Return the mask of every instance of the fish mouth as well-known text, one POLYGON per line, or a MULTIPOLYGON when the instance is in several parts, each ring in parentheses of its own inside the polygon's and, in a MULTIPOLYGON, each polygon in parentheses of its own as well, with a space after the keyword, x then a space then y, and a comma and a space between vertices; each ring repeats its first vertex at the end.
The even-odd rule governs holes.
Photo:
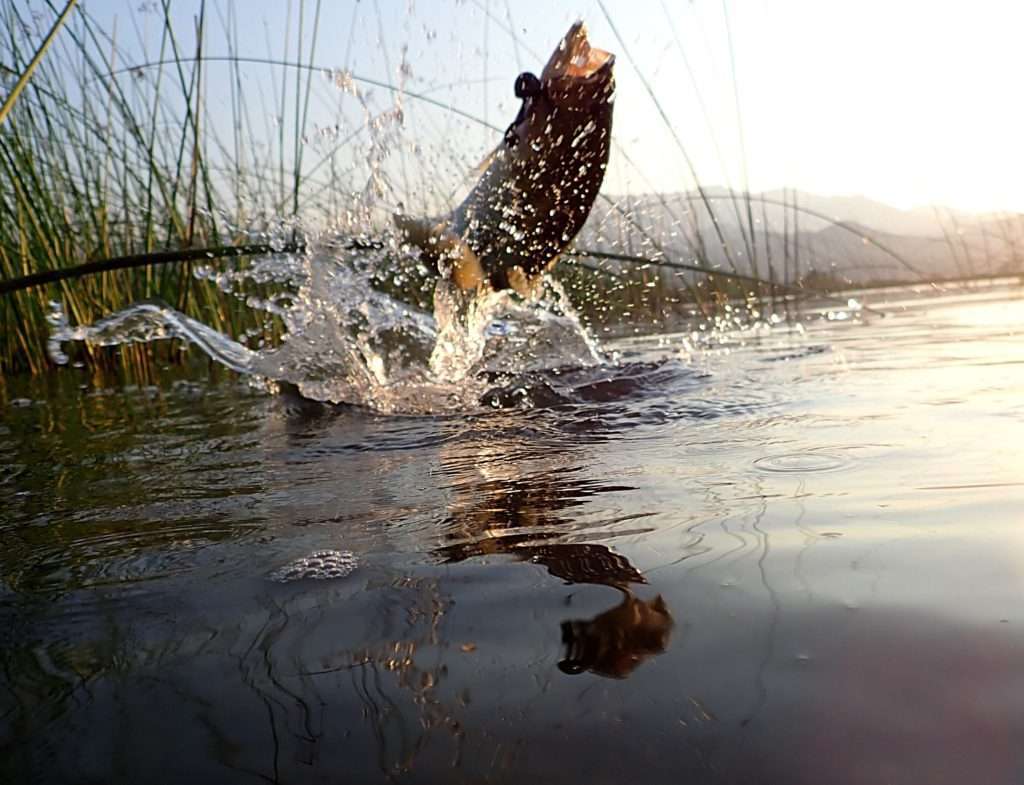
POLYGON ((595 79, 610 74, 615 59, 613 54, 592 46, 589 42, 585 25, 581 20, 572 25, 555 50, 544 70, 542 79, 547 80, 567 77, 573 79, 595 79))

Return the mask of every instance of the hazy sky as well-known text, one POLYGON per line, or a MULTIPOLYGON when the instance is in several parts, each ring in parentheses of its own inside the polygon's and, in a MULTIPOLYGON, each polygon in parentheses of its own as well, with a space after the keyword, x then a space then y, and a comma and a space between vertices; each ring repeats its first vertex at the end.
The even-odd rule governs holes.
MULTIPOLYGON (((616 150, 606 191, 684 190, 693 184, 681 145, 705 185, 726 183, 759 191, 789 185, 817 193, 862 194, 905 207, 937 203, 966 209, 1024 209, 1024 45, 1024 3, 1016 0, 725 0, 603 0, 607 18, 598 0, 326 0, 322 3, 314 63, 325 68, 349 67, 355 74, 395 82, 406 45, 407 89, 423 92, 503 128, 518 111, 511 84, 520 69, 538 70, 565 29, 577 17, 587 21, 593 43, 617 53, 616 150), (644 75, 679 140, 674 138, 638 74, 644 75)), ((295 59, 301 0, 235 1, 234 8, 240 52, 254 56, 283 58, 286 35, 290 41, 288 59, 295 59)), ((448 143, 467 159, 479 159, 500 136, 459 118, 437 122, 436 111, 409 98, 403 145, 448 143)), ((140 33, 151 58, 157 50, 158 18, 139 0, 83 0, 90 13, 108 21, 115 16, 126 58, 141 56, 140 33)), ((228 53, 220 24, 231 2, 210 0, 206 56, 228 53)), ((340 100, 324 94, 330 83, 320 78, 308 125, 329 127, 340 100)), ((253 65, 246 73, 269 106, 282 72, 263 72, 253 65)), ((187 31, 200 3, 194 0, 173 0, 174 13, 187 31)), ((316 1, 305 0, 303 60, 308 62, 316 1)))

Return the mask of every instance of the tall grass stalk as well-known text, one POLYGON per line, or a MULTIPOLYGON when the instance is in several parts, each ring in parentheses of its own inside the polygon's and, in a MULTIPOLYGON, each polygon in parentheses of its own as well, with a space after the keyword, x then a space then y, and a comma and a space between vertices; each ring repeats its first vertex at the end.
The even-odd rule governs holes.
POLYGON ((716 218, 714 210, 691 157, 681 139, 675 126, 670 120, 648 79, 636 64, 624 39, 619 33, 609 13, 602 0, 598 0, 598 4, 623 53, 636 72, 642 84, 680 152, 686 164, 701 202, 711 221, 721 248, 733 272, 740 273, 723 232, 716 218))
POLYGON ((68 0, 64 10, 57 19, 35 53, 18 78, 14 86, 0 107, 0 127, 4 124, 10 112, 58 33, 77 4, 77 0, 68 0))

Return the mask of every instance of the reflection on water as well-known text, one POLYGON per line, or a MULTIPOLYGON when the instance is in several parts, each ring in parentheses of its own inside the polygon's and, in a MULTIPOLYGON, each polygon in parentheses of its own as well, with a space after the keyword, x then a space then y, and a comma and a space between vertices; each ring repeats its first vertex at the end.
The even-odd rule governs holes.
POLYGON ((566 656, 559 664, 559 669, 568 674, 577 674, 586 670, 599 675, 621 678, 627 677, 648 657, 663 653, 668 645, 673 620, 661 594, 648 602, 637 598, 625 590, 621 603, 589 620, 575 620, 562 622, 562 640, 566 647, 566 656))
MULTIPOLYGON (((589 620, 564 620, 560 626, 566 656, 557 666, 564 674, 586 671, 605 676, 625 679, 645 658, 664 652, 674 620, 660 594, 648 602, 634 596, 629 585, 647 583, 642 573, 624 556, 602 543, 571 541, 600 536, 593 525, 581 529, 573 526, 571 511, 596 496, 637 491, 635 487, 601 482, 586 477, 585 466, 570 462, 574 456, 528 448, 514 443, 486 439, 441 449, 442 465, 452 479, 449 517, 445 524, 445 543, 433 551, 446 564, 473 558, 501 555, 544 567, 549 574, 569 584, 597 584, 618 588, 624 596, 619 604, 589 620), (536 465, 528 475, 521 472, 522 460, 529 454, 536 465)), ((613 536, 651 532, 626 524, 647 516, 643 513, 616 517, 601 524, 605 529, 614 525, 613 536)))
POLYGON ((550 405, 444 417, 387 417, 348 407, 305 412, 230 381, 157 379, 152 388, 101 391, 72 369, 41 380, 6 380, 0 433, 0 782, 407 782, 1018 783, 1024 775, 1024 618, 1019 601, 1024 584, 1024 403, 1024 307, 1019 299, 977 302, 962 298, 952 308, 935 299, 869 324, 824 324, 728 337, 696 353, 682 336, 617 344, 622 364, 536 374, 521 381, 531 397, 555 391, 550 405))

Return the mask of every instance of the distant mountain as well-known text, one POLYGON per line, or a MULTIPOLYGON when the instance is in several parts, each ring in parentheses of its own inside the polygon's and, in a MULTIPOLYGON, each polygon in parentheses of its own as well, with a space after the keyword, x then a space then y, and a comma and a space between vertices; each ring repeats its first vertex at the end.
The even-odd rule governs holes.
POLYGON ((989 274, 1024 269, 1024 215, 979 215, 939 207, 903 210, 859 196, 821 196, 788 190, 751 194, 749 208, 745 197, 719 187, 708 187, 702 195, 696 192, 621 196, 596 205, 578 245, 647 256, 662 248, 678 260, 693 263, 701 259, 711 265, 768 278, 770 265, 776 280, 797 280, 813 270, 854 283, 884 280, 915 280, 989 274), (750 218, 754 229, 751 240, 750 218))
MULTIPOLYGON (((792 190, 776 190, 751 194, 751 211, 756 228, 767 220, 768 226, 781 231, 784 223, 797 220, 802 231, 817 231, 834 222, 851 222, 883 233, 930 237, 941 237, 958 226, 973 224, 993 217, 936 206, 922 207, 904 210, 861 196, 825 196, 792 190)), ((691 207, 703 225, 711 227, 710 218, 699 191, 665 194, 646 194, 628 197, 612 197, 646 207, 669 204, 675 211, 691 207)), ((724 223, 748 222, 746 199, 742 193, 718 186, 708 186, 703 191, 718 221, 724 223)))
MULTIPOLYGON (((885 233, 926 237, 942 237, 952 227, 975 223, 983 218, 978 215, 936 206, 922 207, 904 210, 861 196, 823 196, 798 192, 796 198, 798 206, 823 215, 834 221, 854 223, 873 230, 885 233)), ((792 204, 793 198, 782 191, 771 191, 761 195, 768 198, 792 204)), ((776 207, 780 214, 784 207, 776 207)), ((811 228, 824 228, 814 224, 811 228)), ((817 218, 807 216, 817 222, 817 218)))

